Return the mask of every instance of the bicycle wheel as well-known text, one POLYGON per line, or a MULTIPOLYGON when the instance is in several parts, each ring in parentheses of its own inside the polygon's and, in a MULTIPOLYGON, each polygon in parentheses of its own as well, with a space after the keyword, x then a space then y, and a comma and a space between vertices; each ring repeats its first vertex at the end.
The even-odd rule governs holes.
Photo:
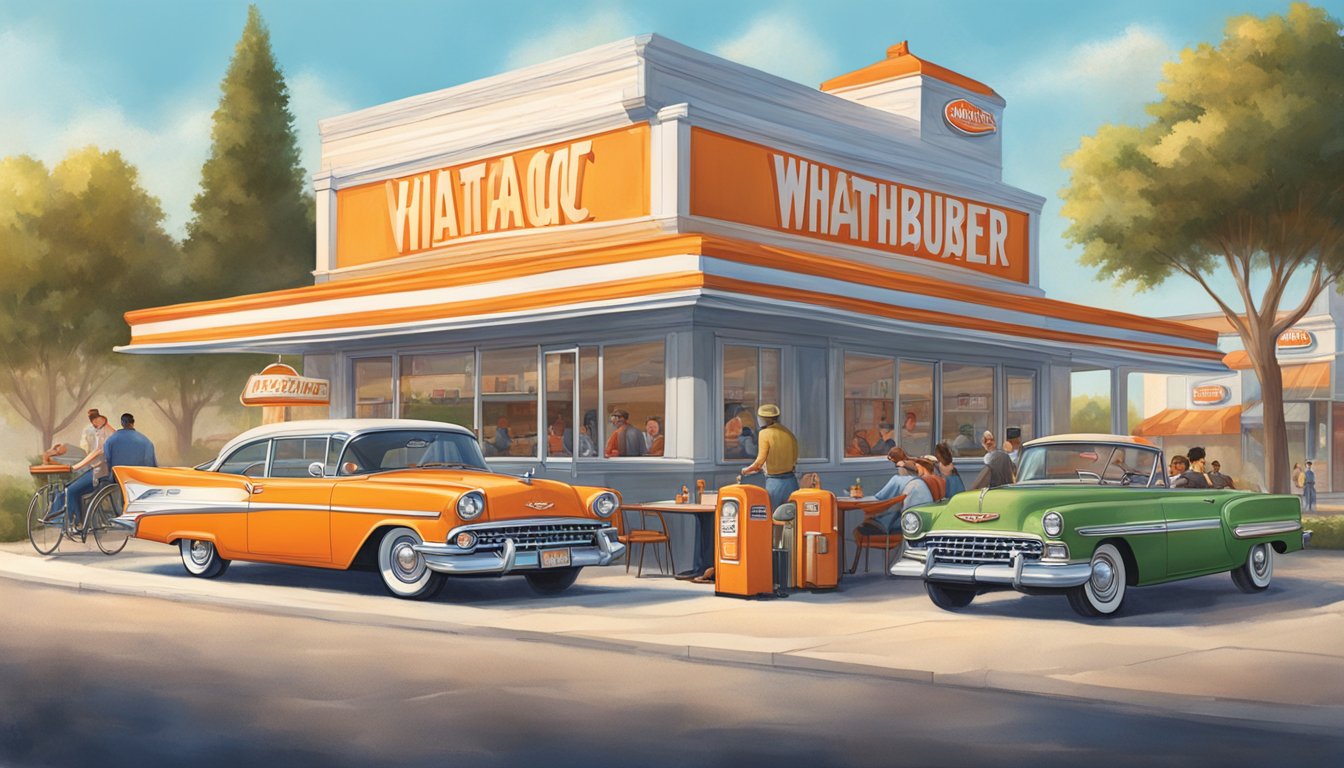
POLYGON ((57 549, 63 537, 63 527, 61 522, 53 522, 48 519, 56 499, 63 488, 60 484, 54 483, 41 488, 33 495, 28 508, 28 534, 31 542, 38 554, 49 555, 57 549))
POLYGON ((109 555, 117 554, 125 547, 129 536, 129 530, 123 527, 114 525, 112 521, 121 514, 123 507, 120 485, 114 483, 99 490, 90 502, 87 523, 92 530, 96 543, 100 550, 109 555))

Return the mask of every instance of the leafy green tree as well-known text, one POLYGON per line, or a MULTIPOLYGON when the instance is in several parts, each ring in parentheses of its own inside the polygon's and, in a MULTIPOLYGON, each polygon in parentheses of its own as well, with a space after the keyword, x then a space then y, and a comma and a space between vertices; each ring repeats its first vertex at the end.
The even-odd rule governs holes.
MULTIPOLYGON (((198 301, 310 284, 315 251, 315 232, 312 196, 308 194, 284 78, 272 54, 268 32, 255 6, 250 6, 245 26, 221 86, 221 99, 213 117, 212 150, 202 169, 201 191, 193 201, 194 216, 188 227, 182 275, 159 303, 198 301)), ((161 412, 174 425, 176 454, 183 461, 190 455, 196 421, 206 407, 234 401, 248 373, 257 371, 264 360, 255 356, 218 355, 156 356, 145 361, 150 373, 141 381, 161 412)))
POLYGON ((137 171, 116 152, 89 147, 72 152, 51 171, 28 155, 0 159, 0 294, 0 393, 19 415, 40 433, 43 449, 81 414, 96 391, 114 372, 113 346, 128 341, 122 314, 140 303, 140 293, 178 260, 176 245, 162 228, 163 214, 157 201, 139 185, 137 171))
POLYGON ((1344 272, 1344 39, 1338 22, 1313 6, 1295 2, 1283 16, 1232 18, 1221 43, 1183 51, 1179 61, 1165 65, 1161 100, 1148 106, 1152 120, 1144 126, 1105 125, 1064 162, 1072 174, 1062 212, 1073 220, 1067 235, 1084 247, 1082 262, 1098 268, 1100 274, 1145 290, 1179 274, 1191 280, 1212 297, 1240 335, 1263 389, 1267 474, 1271 491, 1286 492, 1289 486, 1282 378, 1276 355, 1276 338, 1304 316, 1316 298, 1344 272), (1289 283, 1300 274, 1306 279, 1305 296, 1296 304, 1284 299, 1289 283), (1220 296, 1213 275, 1228 275, 1236 285, 1236 296, 1220 296), (1262 292, 1252 289, 1252 276, 1266 284, 1262 292))

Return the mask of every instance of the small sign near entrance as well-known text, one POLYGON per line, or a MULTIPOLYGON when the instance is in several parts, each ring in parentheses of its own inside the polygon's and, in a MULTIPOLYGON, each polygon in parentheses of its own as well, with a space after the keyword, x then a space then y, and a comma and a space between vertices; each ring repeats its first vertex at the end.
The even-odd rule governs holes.
POLYGON ((1227 387, 1220 385, 1203 385, 1192 388, 1192 403, 1200 405, 1209 405, 1221 403, 1227 400, 1229 396, 1229 391, 1227 387))
POLYGON ((240 397, 242 404, 248 406, 313 406, 330 404, 330 382, 324 379, 303 377, 291 366, 275 362, 263 369, 260 373, 250 376, 240 397))

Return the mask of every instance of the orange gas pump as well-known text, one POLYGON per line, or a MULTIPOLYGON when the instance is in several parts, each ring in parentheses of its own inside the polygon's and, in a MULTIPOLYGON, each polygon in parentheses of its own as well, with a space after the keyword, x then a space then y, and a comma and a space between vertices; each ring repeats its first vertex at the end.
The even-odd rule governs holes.
POLYGON ((738 484, 720 488, 716 509, 716 546, 715 595, 750 597, 773 594, 772 533, 769 498, 763 487, 738 484))
POLYGON ((792 494, 789 500, 797 506, 797 515, 794 527, 795 537, 793 549, 794 557, 792 586, 800 588, 821 589, 832 589, 838 586, 840 564, 838 558, 839 533, 838 528, 838 509, 834 494, 820 489, 800 489, 792 494))

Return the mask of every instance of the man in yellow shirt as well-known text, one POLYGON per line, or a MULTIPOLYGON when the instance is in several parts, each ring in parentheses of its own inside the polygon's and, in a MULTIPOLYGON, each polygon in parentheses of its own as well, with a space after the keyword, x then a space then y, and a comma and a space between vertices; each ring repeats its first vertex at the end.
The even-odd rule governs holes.
POLYGON ((741 472, 745 476, 764 470, 766 474, 765 487, 769 496, 772 509, 777 508, 786 502, 791 494, 800 487, 794 468, 798 457, 798 444, 794 435, 779 422, 780 410, 775 404, 764 404, 756 411, 763 423, 758 435, 758 455, 754 462, 741 472))

